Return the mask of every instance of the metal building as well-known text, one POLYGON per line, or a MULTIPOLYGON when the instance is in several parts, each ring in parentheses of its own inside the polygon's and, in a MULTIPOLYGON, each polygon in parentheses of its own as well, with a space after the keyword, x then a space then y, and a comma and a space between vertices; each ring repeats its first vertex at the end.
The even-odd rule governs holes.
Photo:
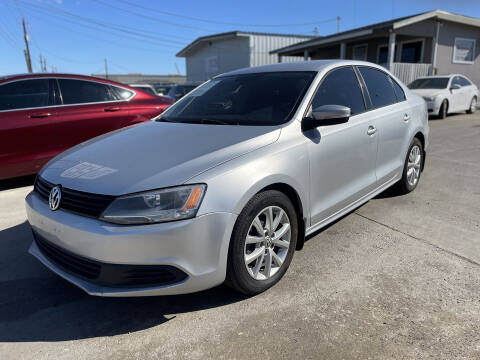
MULTIPOLYGON (((315 36, 287 34, 262 33, 254 32, 232 31, 225 33, 215 34, 198 38, 177 53, 176 57, 184 57, 186 60, 186 68, 187 82, 201 82, 219 74, 241 68, 270 64, 278 62, 278 55, 269 53, 273 50, 295 44, 312 38, 315 36)), ((289 57, 283 56, 281 61, 288 62, 298 61, 298 57, 289 57)))

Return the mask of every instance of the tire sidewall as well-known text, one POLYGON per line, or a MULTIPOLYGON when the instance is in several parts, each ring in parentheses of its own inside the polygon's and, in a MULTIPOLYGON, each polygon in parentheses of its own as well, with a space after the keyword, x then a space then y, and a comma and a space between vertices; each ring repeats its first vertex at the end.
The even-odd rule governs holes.
POLYGON ((255 195, 244 208, 238 218, 233 230, 229 249, 228 266, 228 272, 234 272, 229 274, 236 286, 241 288, 243 293, 254 294, 264 291, 278 282, 283 276, 287 270, 292 260, 296 245, 298 234, 298 221, 295 209, 288 197, 279 191, 269 190, 255 195), (291 228, 291 233, 290 246, 285 260, 277 273, 267 280, 256 280, 249 274, 244 261, 244 252, 246 237, 254 218, 258 215, 259 212, 269 206, 277 206, 283 209, 286 213, 289 219, 291 228))

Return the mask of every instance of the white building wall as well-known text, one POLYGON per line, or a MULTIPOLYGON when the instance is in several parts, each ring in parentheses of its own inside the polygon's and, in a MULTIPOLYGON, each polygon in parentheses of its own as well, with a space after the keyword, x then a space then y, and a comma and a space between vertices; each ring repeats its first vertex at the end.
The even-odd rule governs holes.
MULTIPOLYGON (((308 40, 309 39, 304 37, 282 36, 256 35, 250 35, 250 66, 257 66, 278 63, 278 58, 277 54, 269 54, 270 51, 291 45, 308 40)), ((282 58, 282 62, 295 62, 302 61, 304 58, 283 56, 282 58)))

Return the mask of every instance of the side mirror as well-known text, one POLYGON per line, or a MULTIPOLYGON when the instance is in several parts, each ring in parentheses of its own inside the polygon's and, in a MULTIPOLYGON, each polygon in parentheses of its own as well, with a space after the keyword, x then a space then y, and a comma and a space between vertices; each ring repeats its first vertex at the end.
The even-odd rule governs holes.
POLYGON ((458 84, 453 84, 450 88, 450 90, 457 90, 461 88, 462 87, 458 84))
POLYGON ((351 115, 351 110, 349 107, 338 105, 323 105, 312 110, 309 116, 308 116, 302 120, 302 131, 310 130, 316 128, 320 126, 333 125, 339 124, 346 123, 351 115))

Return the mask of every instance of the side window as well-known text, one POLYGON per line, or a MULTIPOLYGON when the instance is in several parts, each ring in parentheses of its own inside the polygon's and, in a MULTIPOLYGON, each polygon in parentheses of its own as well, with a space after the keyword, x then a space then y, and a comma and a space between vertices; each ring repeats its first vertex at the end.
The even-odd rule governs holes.
POLYGON ((455 76, 453 80, 452 79, 452 84, 450 85, 457 85, 462 86, 460 81, 460 77, 459 76, 455 76))
POLYGON ((365 108, 363 96, 357 77, 352 67, 344 67, 334 70, 326 75, 316 93, 312 102, 312 108, 314 109, 323 105, 340 105, 349 107, 351 110, 351 114, 354 115, 365 111, 365 108))
POLYGON ((76 104, 100 102, 111 101, 117 100, 113 93, 110 90, 110 86, 103 84, 89 81, 69 79, 58 79, 63 100, 63 104, 76 104))
POLYGON ((49 105, 49 79, 37 79, 33 80, 27 80, 11 82, 4 85, 0 85, 0 110, 8 110, 43 107, 49 105))
POLYGON ((460 77, 460 82, 461 86, 468 86, 472 85, 470 81, 467 79, 463 77, 460 77))
POLYGON ((365 82, 374 108, 377 108, 396 103, 396 96, 391 82, 387 74, 379 70, 372 68, 362 66, 358 68, 365 82))
POLYGON ((395 94, 397 99, 397 102, 400 102, 406 100, 406 97, 404 92, 400 85, 393 79, 391 77, 390 79, 393 85, 395 94))
POLYGON ((131 98, 134 93, 132 91, 119 87, 113 86, 109 86, 110 89, 116 100, 126 100, 131 98))

